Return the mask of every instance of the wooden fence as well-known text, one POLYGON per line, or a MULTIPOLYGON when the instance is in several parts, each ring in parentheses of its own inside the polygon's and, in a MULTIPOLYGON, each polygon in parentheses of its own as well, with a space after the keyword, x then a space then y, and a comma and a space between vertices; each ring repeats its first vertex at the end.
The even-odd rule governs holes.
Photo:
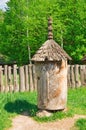
MULTIPOLYGON (((11 66, 5 65, 4 66, 0 66, 0 92, 16 92, 21 91, 19 92, 30 91, 37 90, 37 79, 35 69, 35 65, 27 65, 19 67, 16 65, 11 66)), ((77 87, 77 88, 82 86, 86 86, 86 65, 68 65, 68 76, 67 74, 68 82, 68 87, 73 88, 77 87)))
POLYGON ((3 92, 16 92, 20 91, 21 92, 28 91, 32 91, 37 89, 37 84, 36 80, 35 67, 34 65, 27 65, 18 67, 17 65, 10 66, 6 65, 2 66, 0 66, 0 91, 3 92))
POLYGON ((80 65, 76 64, 78 65, 68 65, 68 71, 67 78, 68 82, 67 80, 68 86, 68 87, 72 88, 76 88, 84 86, 86 86, 86 65, 80 65))

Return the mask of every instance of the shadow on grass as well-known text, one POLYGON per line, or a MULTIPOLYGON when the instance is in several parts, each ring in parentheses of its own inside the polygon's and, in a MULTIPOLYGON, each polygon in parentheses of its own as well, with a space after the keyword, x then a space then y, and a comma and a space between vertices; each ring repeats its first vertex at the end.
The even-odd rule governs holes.
POLYGON ((37 105, 33 104, 30 103, 25 100, 17 100, 14 102, 8 102, 7 105, 6 103, 4 108, 7 112, 12 113, 23 114, 21 113, 26 112, 30 115, 28 116, 35 116, 37 111, 38 110, 37 105))

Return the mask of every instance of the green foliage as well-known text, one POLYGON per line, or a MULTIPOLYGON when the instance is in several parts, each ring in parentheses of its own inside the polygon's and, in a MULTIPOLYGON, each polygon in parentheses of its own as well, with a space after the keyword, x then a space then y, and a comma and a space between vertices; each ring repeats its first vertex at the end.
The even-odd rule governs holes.
MULTIPOLYGON (((4 19, 4 15, 3 17, 4 13, 1 9, 0 11, 0 32, 1 32, 2 28, 3 21, 4 19)), ((1 37, 2 37, 1 33, 0 34, 0 44, 1 42, 1 37)), ((1 45, 0 47, 1 49, 1 45)))
POLYGON ((5 13, 4 18, 4 22, 2 28, 2 49, 1 51, 9 56, 11 61, 18 61, 18 63, 22 63, 22 65, 25 60, 24 60, 25 58, 28 62, 27 58, 28 60, 28 49, 27 45, 28 47, 26 40, 27 42, 26 31, 26 6, 24 2, 26 1, 22 0, 21 2, 16 0, 17 1, 10 0, 12 1, 8 2, 8 7, 9 7, 5 13), (22 6, 23 4, 23 8, 22 6))
POLYGON ((3 17, 4 13, 1 9, 0 11, 0 25, 3 21, 4 19, 4 15, 3 17))
POLYGON ((79 127, 78 128, 78 130, 86 130, 86 119, 78 119, 76 123, 75 122, 75 126, 79 127))
POLYGON ((8 8, 5 13, 4 18, 4 22, 2 26, 1 37, 1 52, 4 54, 9 56, 11 61, 16 61, 21 64, 28 63, 28 47, 26 46, 30 45, 31 51, 31 55, 33 55, 37 50, 47 39, 47 20, 49 16, 52 16, 53 20, 53 26, 54 30, 53 31, 55 41, 64 47, 64 48, 67 52, 74 60, 77 64, 77 61, 81 59, 84 53, 85 55, 86 51, 86 7, 85 0, 63 0, 65 1, 59 0, 60 1, 55 0, 51 1, 51 0, 24 0, 19 1, 15 0, 10 0, 10 2, 8 2, 8 8), (27 39, 27 28, 29 33, 29 37, 27 39), (27 17, 28 14, 28 19, 27 17))

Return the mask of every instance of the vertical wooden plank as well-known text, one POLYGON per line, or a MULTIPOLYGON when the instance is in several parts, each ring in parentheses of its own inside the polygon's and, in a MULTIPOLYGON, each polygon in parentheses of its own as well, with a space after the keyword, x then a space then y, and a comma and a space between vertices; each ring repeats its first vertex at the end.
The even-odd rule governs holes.
POLYGON ((32 73, 32 64, 29 64, 29 75, 30 81, 29 79, 30 85, 30 86, 29 90, 32 91, 34 90, 33 86, 33 82, 32 73))
POLYGON ((79 69, 79 65, 77 63, 75 66, 75 87, 80 87, 81 85, 80 80, 79 69))
POLYGON ((72 76, 70 76, 71 72, 70 69, 70 65, 68 65, 67 74, 67 85, 70 89, 71 85, 71 81, 70 77, 72 76))
POLYGON ((19 82, 20 82, 19 86, 19 90, 20 92, 24 92, 25 90, 25 79, 24 70, 24 66, 20 66, 22 67, 19 67, 19 82))
POLYGON ((84 82, 83 84, 85 87, 86 83, 86 69, 84 64, 83 66, 83 70, 84 78, 84 82))
POLYGON ((71 65, 71 77, 70 75, 71 83, 71 87, 74 88, 75 88, 75 76, 74 69, 74 65, 71 65))
POLYGON ((83 65, 80 65, 80 76, 81 82, 81 86, 84 86, 84 69, 83 65))
POLYGON ((4 66, 4 70, 5 82, 5 92, 8 92, 9 90, 8 86, 7 73, 7 65, 4 66))
POLYGON ((18 87, 17 78, 17 65, 14 64, 13 67, 13 82, 14 92, 17 92, 18 91, 18 87))
POLYGON ((17 84, 18 88, 17 86, 18 90, 18 93, 20 89, 19 88, 20 84, 20 80, 19 76, 20 78, 19 73, 19 67, 17 65, 17 84))
POLYGON ((85 79, 85 87, 86 85, 86 64, 85 67, 85 71, 84 69, 85 75, 84 74, 85 79))
POLYGON ((79 80, 80 86, 81 88, 81 83, 80 72, 80 66, 82 65, 79 65, 79 80))
POLYGON ((9 91, 12 92, 12 83, 11 70, 11 66, 8 66, 8 81, 9 91))
POLYGON ((29 91, 29 82, 28 69, 28 65, 25 65, 25 90, 28 91, 29 91))
POLYGON ((33 65, 33 78, 34 90, 38 91, 37 90, 37 78, 35 65, 33 65))
POLYGON ((4 87, 5 89, 4 84, 4 68, 2 66, 2 92, 4 92, 4 87))
POLYGON ((0 66, 0 92, 3 92, 3 78, 2 75, 3 77, 2 72, 2 66, 0 66))

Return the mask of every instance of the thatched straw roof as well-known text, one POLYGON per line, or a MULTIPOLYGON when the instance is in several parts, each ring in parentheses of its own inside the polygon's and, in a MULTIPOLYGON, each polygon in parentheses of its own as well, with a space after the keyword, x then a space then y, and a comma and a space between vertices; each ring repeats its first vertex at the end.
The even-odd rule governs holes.
POLYGON ((31 60, 34 61, 58 61, 62 59, 66 60, 67 59, 71 60, 71 57, 57 44, 53 39, 52 26, 51 27, 52 23, 51 17, 48 22, 48 40, 43 44, 32 58, 31 60))
POLYGON ((57 44, 52 38, 51 40, 47 40, 39 49, 33 57, 32 56, 32 61, 46 61, 44 60, 51 61, 58 61, 62 59, 67 59, 71 60, 71 57, 57 44))

